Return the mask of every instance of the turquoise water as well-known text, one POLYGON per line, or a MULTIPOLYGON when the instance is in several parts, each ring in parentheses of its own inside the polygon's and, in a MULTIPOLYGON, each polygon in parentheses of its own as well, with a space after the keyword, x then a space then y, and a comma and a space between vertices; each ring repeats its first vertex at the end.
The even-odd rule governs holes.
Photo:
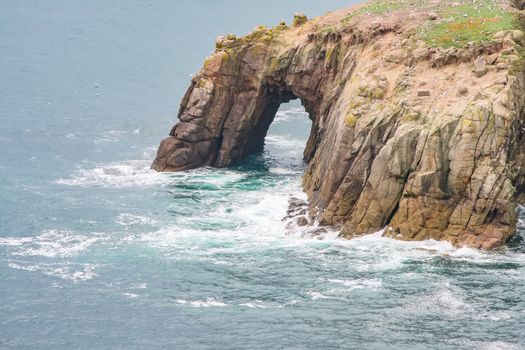
POLYGON ((313 16, 350 4, 346 1, 203 1, 117 1, 0 1, 0 199, 0 349, 319 349, 525 349, 525 223, 520 220, 520 234, 502 251, 486 253, 433 241, 410 243, 381 238, 379 233, 350 241, 338 240, 336 231, 316 239, 297 227, 288 233, 282 220, 290 197, 304 197, 299 184, 304 167, 301 157, 309 127, 308 117, 297 103, 283 105, 267 136, 265 151, 230 169, 202 169, 174 174, 159 174, 148 170, 157 145, 174 124, 178 104, 192 73, 199 70, 204 57, 213 49, 214 37, 224 32, 247 33, 257 24, 272 25, 299 10, 313 16))

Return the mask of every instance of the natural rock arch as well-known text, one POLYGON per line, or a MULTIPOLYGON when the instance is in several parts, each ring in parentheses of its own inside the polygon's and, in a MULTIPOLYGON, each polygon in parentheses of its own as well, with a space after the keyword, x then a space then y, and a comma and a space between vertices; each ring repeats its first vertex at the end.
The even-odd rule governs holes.
POLYGON ((411 15, 381 17, 370 15, 352 16, 347 9, 304 23, 302 16, 291 29, 282 24, 272 29, 261 27, 242 39, 231 35, 218 38, 216 52, 207 59, 201 71, 194 77, 182 101, 179 117, 169 136, 161 142, 153 167, 157 171, 178 171, 203 166, 225 167, 241 161, 244 157, 262 149, 266 133, 280 104, 296 97, 301 100, 312 121, 312 129, 303 155, 308 164, 303 181, 313 215, 323 224, 342 228, 342 235, 348 238, 377 231, 388 225, 387 235, 402 239, 443 239, 459 245, 489 248, 502 244, 515 232, 517 204, 525 187, 525 152, 523 148, 525 121, 525 81, 522 67, 511 72, 512 61, 503 69, 489 69, 505 51, 522 44, 523 34, 509 32, 489 45, 474 46, 464 49, 444 50, 424 46, 412 34, 428 17, 424 11, 411 15))
POLYGON ((262 29, 254 33, 246 42, 235 45, 235 39, 220 38, 218 44, 219 48, 229 44, 233 46, 217 52, 208 59, 200 73, 194 77, 182 101, 179 116, 181 122, 176 124, 167 139, 163 140, 162 150, 152 167, 160 171, 178 171, 205 165, 224 167, 240 161, 246 156, 262 149, 266 133, 280 105, 294 99, 300 99, 312 122, 312 131, 305 150, 305 158, 308 162, 313 156, 318 139, 320 116, 327 113, 329 100, 325 98, 326 90, 332 83, 335 74, 329 74, 328 63, 325 64, 326 51, 319 51, 314 41, 301 46, 288 48, 280 52, 273 52, 275 48, 267 38, 267 30, 262 29))

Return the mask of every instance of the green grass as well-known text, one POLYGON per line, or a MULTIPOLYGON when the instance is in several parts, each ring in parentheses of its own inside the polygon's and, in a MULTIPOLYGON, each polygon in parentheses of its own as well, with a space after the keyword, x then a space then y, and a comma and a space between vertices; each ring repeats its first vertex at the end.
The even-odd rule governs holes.
POLYGON ((344 24, 348 23, 353 17, 364 14, 369 14, 380 15, 386 13, 402 9, 407 5, 401 0, 372 0, 365 6, 351 13, 340 21, 344 24))
POLYGON ((419 29, 419 36, 429 46, 446 48, 455 47, 464 47, 468 42, 477 43, 492 41, 495 32, 519 28, 512 12, 503 8, 500 4, 500 0, 466 0, 455 6, 435 7, 427 0, 372 0, 368 4, 349 14, 340 22, 346 26, 352 18, 363 14, 378 15, 405 9, 407 10, 414 9, 433 11, 439 14, 439 19, 435 21, 429 21, 419 29))
POLYGON ((431 22, 420 33, 421 38, 430 46, 447 48, 454 47, 464 47, 468 42, 477 43, 490 41, 495 33, 500 31, 513 29, 517 27, 512 13, 501 8, 496 4, 489 0, 476 1, 476 3, 472 2, 468 2, 456 7, 451 7, 440 12, 441 19, 435 23, 431 22))
POLYGON ((389 12, 398 10, 403 8, 404 4, 402 1, 375 0, 371 2, 360 10, 364 13, 375 14, 383 14, 389 12))

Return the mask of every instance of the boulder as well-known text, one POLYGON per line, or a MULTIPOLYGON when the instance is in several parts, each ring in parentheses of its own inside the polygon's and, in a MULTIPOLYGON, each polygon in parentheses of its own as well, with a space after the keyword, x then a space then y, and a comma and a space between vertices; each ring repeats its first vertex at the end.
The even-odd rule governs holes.
POLYGON ((302 25, 308 21, 307 16, 301 13, 295 13, 294 16, 292 24, 293 27, 297 27, 302 25))
POLYGON ((476 77, 480 78, 480 77, 484 76, 487 72, 488 71, 485 57, 478 57, 474 62, 474 70, 476 77))

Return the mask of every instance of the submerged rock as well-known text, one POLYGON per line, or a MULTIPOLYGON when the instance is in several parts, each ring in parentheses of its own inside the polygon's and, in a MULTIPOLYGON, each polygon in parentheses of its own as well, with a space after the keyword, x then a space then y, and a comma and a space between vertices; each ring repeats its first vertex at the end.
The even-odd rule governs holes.
POLYGON ((308 219, 304 216, 299 216, 296 220, 298 226, 304 226, 308 225, 308 219))
POLYGON ((308 214, 324 225, 340 228, 342 236, 349 238, 378 231, 387 226, 386 236, 407 240, 439 239, 458 245, 489 249, 503 244, 516 230, 518 200, 525 198, 525 83, 523 57, 508 52, 522 52, 523 33, 505 30, 487 35, 501 41, 469 42, 461 47, 443 47, 432 45, 432 38, 413 36, 425 21, 440 25, 438 6, 433 2, 427 12, 407 9, 382 14, 363 11, 361 7, 339 11, 311 20, 297 16, 291 29, 282 24, 272 29, 260 27, 245 37, 228 36, 217 39, 216 52, 207 59, 201 71, 193 79, 182 101, 178 122, 160 145, 152 168, 159 171, 177 171, 203 166, 225 167, 236 163, 263 148, 264 138, 280 104, 299 97, 312 121, 311 133, 304 151, 304 158, 308 165, 302 181, 309 203, 291 203, 289 217, 308 214), (428 16, 429 11, 435 11, 436 16, 428 16), (504 62, 497 66, 486 63, 504 62))

